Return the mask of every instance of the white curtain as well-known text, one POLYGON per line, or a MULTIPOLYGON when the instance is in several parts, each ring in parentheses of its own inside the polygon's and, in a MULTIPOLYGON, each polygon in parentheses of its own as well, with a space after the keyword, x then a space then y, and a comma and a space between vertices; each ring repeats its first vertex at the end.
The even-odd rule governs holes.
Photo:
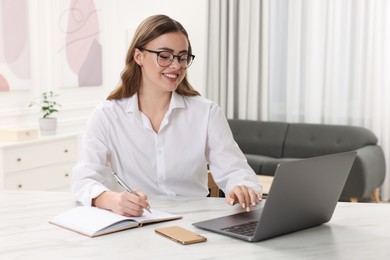
POLYGON ((261 75, 259 72, 261 68, 261 49, 259 48, 261 40, 261 29, 260 14, 261 1, 213 0, 209 0, 209 22, 208 43, 207 78, 206 95, 213 100, 217 101, 227 114, 228 117, 243 118, 251 118, 255 119, 260 118, 261 108, 259 101, 261 98, 261 92, 260 83, 261 75))
MULTIPOLYGON (((277 121, 339 124, 362 126, 371 129, 376 135, 385 153, 386 162, 390 165, 390 1, 384 0, 237 0, 233 1, 209 1, 209 53, 207 67, 207 96, 220 104, 229 118, 240 118, 277 121)), ((382 200, 390 200, 390 180, 388 171, 381 192, 382 200)))

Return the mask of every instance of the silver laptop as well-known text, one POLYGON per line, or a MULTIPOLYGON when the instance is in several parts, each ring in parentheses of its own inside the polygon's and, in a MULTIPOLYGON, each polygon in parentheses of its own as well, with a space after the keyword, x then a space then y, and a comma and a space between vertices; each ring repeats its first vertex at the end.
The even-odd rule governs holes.
POLYGON ((270 191, 266 200, 259 209, 255 209, 250 212, 245 212, 195 223, 193 225, 200 228, 248 241, 255 242, 308 228, 320 225, 330 220, 332 216, 356 156, 356 152, 352 151, 282 163, 278 165, 270 191))

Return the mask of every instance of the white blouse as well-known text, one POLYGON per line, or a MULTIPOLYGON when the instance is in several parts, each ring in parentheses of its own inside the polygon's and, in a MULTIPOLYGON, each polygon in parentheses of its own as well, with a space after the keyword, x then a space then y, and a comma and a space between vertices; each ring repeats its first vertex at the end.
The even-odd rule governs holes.
POLYGON ((78 201, 85 205, 91 205, 91 200, 107 190, 123 191, 112 176, 112 171, 117 173, 120 178, 131 188, 136 188, 148 195, 195 196, 207 196, 208 190, 207 163, 218 186, 225 192, 237 185, 246 185, 261 193, 262 188, 254 172, 247 163, 246 158, 234 140, 226 118, 217 104, 200 96, 190 97, 181 95, 174 92, 172 96, 169 108, 162 122, 158 133, 154 132, 150 121, 139 109, 137 95, 119 100, 105 101, 95 109, 88 122, 83 138, 83 147, 80 162, 73 168, 72 181, 72 191, 78 201))

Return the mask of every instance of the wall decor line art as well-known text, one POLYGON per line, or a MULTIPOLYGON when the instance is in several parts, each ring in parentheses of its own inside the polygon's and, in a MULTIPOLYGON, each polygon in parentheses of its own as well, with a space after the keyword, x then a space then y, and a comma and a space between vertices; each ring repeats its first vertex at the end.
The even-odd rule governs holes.
POLYGON ((70 1, 60 1, 60 11, 58 19, 59 37, 59 47, 56 52, 59 56, 59 73, 61 87, 69 87, 102 86, 102 47, 100 41, 101 30, 99 23, 99 14, 102 10, 96 7, 96 1, 90 0, 72 0, 70 1))
POLYGON ((30 88, 31 84, 31 65, 29 21, 29 11, 28 0, 20 0, 16 1, 10 0, 0 0, 0 92, 5 92, 15 90, 25 90, 30 88))

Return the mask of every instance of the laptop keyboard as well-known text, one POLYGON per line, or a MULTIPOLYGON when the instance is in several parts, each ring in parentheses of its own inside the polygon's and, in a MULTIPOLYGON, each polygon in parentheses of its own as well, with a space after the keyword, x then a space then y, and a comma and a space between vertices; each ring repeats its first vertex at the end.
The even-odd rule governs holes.
POLYGON ((230 232, 246 236, 253 236, 255 232, 256 227, 258 223, 258 221, 252 221, 250 222, 249 222, 241 224, 228 227, 221 229, 228 232, 230 232))

